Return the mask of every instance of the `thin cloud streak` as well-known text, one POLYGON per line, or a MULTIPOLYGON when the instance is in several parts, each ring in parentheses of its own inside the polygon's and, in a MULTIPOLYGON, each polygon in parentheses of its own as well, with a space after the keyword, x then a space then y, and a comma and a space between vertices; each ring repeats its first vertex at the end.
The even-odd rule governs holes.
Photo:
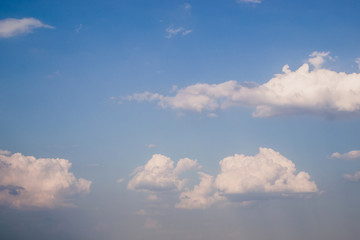
POLYGON ((26 18, 18 19, 12 18, 8 18, 6 19, 0 20, 0 38, 8 38, 23 34, 31 33, 34 29, 41 28, 55 29, 55 27, 43 23, 39 20, 34 18, 26 18))

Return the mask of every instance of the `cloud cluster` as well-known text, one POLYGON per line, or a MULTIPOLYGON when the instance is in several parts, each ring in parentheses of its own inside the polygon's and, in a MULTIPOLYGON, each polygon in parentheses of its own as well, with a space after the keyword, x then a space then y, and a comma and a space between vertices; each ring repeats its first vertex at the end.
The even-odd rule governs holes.
MULTIPOLYGON (((179 197, 180 201, 175 205, 176 208, 195 209, 204 209, 219 201, 234 201, 234 199, 252 200, 260 196, 264 199, 276 195, 284 198, 297 196, 301 197, 305 194, 319 192, 315 182, 310 180, 310 175, 305 172, 296 173, 295 164, 279 153, 269 148, 260 148, 259 153, 254 156, 246 156, 242 154, 227 157, 219 162, 220 168, 219 174, 215 177, 199 171, 200 183, 194 186, 193 189, 186 188, 180 193, 179 197)), ((155 191, 170 191, 183 189, 184 181, 178 179, 179 173, 192 169, 198 168, 198 164, 193 160, 186 158, 180 160, 175 168, 174 163, 170 158, 159 154, 155 154, 146 165, 136 170, 136 175, 129 181, 128 188, 132 190, 155 191)))
POLYGON ((18 208, 27 207, 42 207, 49 208, 57 206, 64 206, 69 205, 66 201, 66 197, 70 196, 76 193, 88 193, 90 190, 91 181, 80 178, 78 179, 69 171, 71 164, 68 160, 57 158, 36 158, 32 156, 25 156, 20 153, 11 154, 7 151, 0 151, 0 204, 7 205, 18 208))
POLYGON ((26 18, 18 19, 12 18, 8 18, 6 19, 0 20, 0 38, 9 38, 18 35, 22 34, 31 33, 33 29, 40 28, 45 28, 54 29, 54 27, 43 23, 39 20, 34 18, 26 18))
POLYGON ((183 35, 184 36, 189 34, 194 30, 188 29, 186 29, 183 27, 174 28, 173 26, 169 26, 166 30, 165 29, 166 33, 165 37, 169 39, 173 38, 179 34, 183 35))
POLYGON ((332 158, 336 158, 346 160, 353 160, 359 158, 360 158, 360 150, 353 150, 346 153, 342 154, 341 154, 337 152, 333 153, 331 156, 332 158))
POLYGON ((131 190, 146 191, 158 192, 179 190, 182 189, 187 179, 179 179, 179 175, 183 172, 194 169, 200 168, 196 160, 192 160, 188 158, 184 158, 179 160, 175 168, 174 163, 169 157, 159 154, 154 154, 150 160, 143 166, 138 167, 134 172, 132 178, 129 182, 127 187, 131 190))
POLYGON ((305 63, 295 71, 291 71, 288 65, 283 66, 283 73, 277 74, 267 82, 260 85, 248 83, 239 83, 233 80, 217 84, 213 84, 199 83, 176 90, 175 95, 169 96, 148 92, 133 94, 122 99, 129 101, 143 101, 156 102, 160 107, 187 111, 201 112, 206 111, 210 112, 228 108, 233 106, 250 107, 254 108, 253 117, 270 117, 279 115, 302 114, 310 114, 326 116, 334 116, 346 114, 360 114, 360 74, 339 72, 321 68, 321 64, 329 57, 329 52, 315 52, 310 55, 309 63, 315 67, 311 71, 309 64, 305 63))

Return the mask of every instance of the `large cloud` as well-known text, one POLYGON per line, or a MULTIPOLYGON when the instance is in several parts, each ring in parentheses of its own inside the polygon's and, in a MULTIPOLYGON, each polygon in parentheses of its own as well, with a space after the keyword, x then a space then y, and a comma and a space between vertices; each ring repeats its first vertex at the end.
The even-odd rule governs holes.
POLYGON ((54 29, 54 27, 43 23, 39 20, 34 18, 26 18, 18 19, 12 18, 8 18, 6 19, 0 20, 0 38, 7 38, 22 34, 31 33, 33 29, 40 28, 47 28, 54 29))
POLYGON ((227 157, 220 161, 221 172, 216 176, 215 185, 218 190, 224 194, 266 193, 304 193, 317 192, 318 190, 316 184, 312 181, 310 181, 310 175, 305 172, 300 172, 296 174, 296 169, 294 163, 283 156, 279 153, 269 148, 260 148, 258 154, 254 156, 246 156, 242 154, 237 154, 227 157))
POLYGON ((154 154, 151 159, 147 162, 145 166, 141 166, 137 168, 133 174, 134 175, 128 184, 128 189, 132 190, 147 191, 152 191, 156 192, 167 191, 180 190, 184 186, 186 179, 179 179, 179 175, 183 172, 193 169, 197 169, 201 166, 198 165, 196 160, 192 160, 188 158, 184 158, 179 160, 175 168, 174 163, 169 157, 159 154, 154 154))
POLYGON ((72 164, 67 160, 58 158, 41 158, 37 159, 32 156, 25 156, 20 153, 11 154, 7 151, 0 151, 0 204, 13 206, 17 208, 28 207, 46 207, 65 206, 70 204, 66 202, 66 197, 78 193, 89 193, 91 182, 81 178, 77 179, 69 170, 72 164))
POLYGON ((277 74, 267 82, 261 85, 245 83, 239 83, 235 81, 229 81, 218 84, 212 84, 200 83, 188 86, 177 90, 175 96, 167 96, 156 93, 149 92, 134 94, 125 98, 125 100, 132 101, 145 101, 156 102, 163 108, 170 108, 180 110, 186 110, 198 112, 219 110, 233 106, 254 107, 253 117, 269 117, 278 115, 299 114, 311 114, 327 116, 334 116, 342 114, 360 114, 360 74, 339 72, 321 68, 325 58, 330 58, 329 52, 314 52, 310 55, 309 63, 305 63, 295 71, 291 71, 288 65, 283 66, 283 73, 277 74), (315 69, 311 70, 309 64, 313 65, 315 69))

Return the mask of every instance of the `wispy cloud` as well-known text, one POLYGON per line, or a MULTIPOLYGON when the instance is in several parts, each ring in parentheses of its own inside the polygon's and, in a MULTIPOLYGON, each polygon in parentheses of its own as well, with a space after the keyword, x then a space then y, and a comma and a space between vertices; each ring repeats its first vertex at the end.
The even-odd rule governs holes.
POLYGON ((154 144, 147 144, 146 147, 149 148, 156 148, 158 146, 154 144))
POLYGON ((331 155, 332 158, 336 158, 346 160, 352 160, 360 158, 360 150, 353 150, 343 154, 336 152, 331 155))
POLYGON ((6 19, 0 20, 0 38, 8 38, 23 34, 31 33, 34 29, 41 28, 55 29, 54 28, 54 27, 43 23, 39 20, 34 18, 26 18, 18 19, 12 18, 8 18, 6 19))
POLYGON ((360 114, 360 73, 351 73, 337 72, 327 69, 321 67, 325 60, 323 59, 330 57, 328 52, 315 52, 310 55, 308 63, 305 63, 295 71, 290 71, 288 64, 283 67, 283 73, 277 74, 267 82, 261 85, 246 82, 242 83, 233 80, 217 84, 213 84, 199 83, 175 90, 175 95, 171 96, 148 92, 134 94, 123 98, 123 100, 134 101, 143 101, 156 102, 160 107, 181 110, 185 110, 197 112, 222 110, 234 106, 256 108, 252 115, 255 117, 270 117, 280 115, 309 114, 320 115, 326 117, 341 116, 345 114, 360 114), (311 71, 309 63, 314 67, 311 71))
POLYGON ((147 218, 145 222, 144 227, 148 229, 161 229, 162 227, 162 226, 156 219, 148 218, 147 218))
POLYGON ((360 70, 360 58, 357 58, 355 61, 357 65, 358 63, 358 67, 360 70))
POLYGON ((65 201, 65 197, 77 193, 88 193, 90 190, 91 181, 86 180, 81 178, 77 179, 69 170, 72 164, 67 159, 53 158, 36 158, 32 156, 25 156, 20 153, 11 154, 3 150, 0 154, 0 204, 7 205, 18 208, 29 207, 38 207, 51 208, 57 206, 65 206, 70 205, 65 201))
POLYGON ((179 34, 183 35, 184 36, 189 34, 194 30, 188 29, 186 29, 183 27, 174 28, 173 26, 169 26, 166 30, 165 29, 166 33, 165 37, 169 39, 173 38, 179 34))
POLYGON ((79 33, 83 27, 83 24, 79 24, 75 26, 74 31, 74 32, 79 33))
POLYGON ((262 2, 262 0, 237 0, 237 3, 253 3, 258 4, 262 2))
POLYGON ((185 11, 186 10, 190 10, 192 7, 190 3, 185 3, 184 6, 185 11))
POLYGON ((352 182, 359 182, 360 180, 360 171, 358 171, 353 174, 346 174, 343 176, 345 180, 352 182))

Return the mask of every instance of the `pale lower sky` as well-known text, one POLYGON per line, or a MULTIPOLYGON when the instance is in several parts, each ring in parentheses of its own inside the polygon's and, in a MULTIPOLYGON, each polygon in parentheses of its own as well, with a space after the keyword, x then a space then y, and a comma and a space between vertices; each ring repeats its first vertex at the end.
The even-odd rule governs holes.
POLYGON ((360 177, 360 33, 358 29, 360 2, 352 0, 287 1, 283 0, 167 1, 10 1, 0 2, 0 239, 236 239, 252 240, 263 239, 344 239, 357 240, 360 233, 359 187, 360 177))

